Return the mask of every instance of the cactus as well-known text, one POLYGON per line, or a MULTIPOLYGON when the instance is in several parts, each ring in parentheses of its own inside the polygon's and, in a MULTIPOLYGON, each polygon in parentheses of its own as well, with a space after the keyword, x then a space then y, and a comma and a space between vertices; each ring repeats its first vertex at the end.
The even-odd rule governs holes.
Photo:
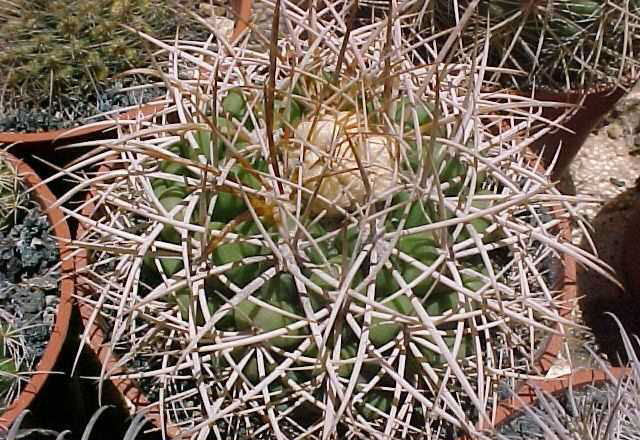
MULTIPOLYGON (((168 427, 203 436, 245 431, 253 435, 320 438, 383 435, 387 438, 419 437, 426 430, 475 432, 474 422, 488 415, 499 384, 513 384, 515 376, 534 372, 535 346, 564 321, 546 273, 552 253, 572 252, 584 264, 602 272, 595 259, 557 237, 550 211, 562 211, 567 202, 521 156, 533 118, 520 112, 538 104, 527 98, 511 104, 515 111, 493 116, 495 95, 484 95, 469 88, 479 77, 468 65, 450 71, 412 65, 413 50, 393 38, 403 25, 400 19, 378 22, 348 39, 337 18, 324 15, 308 26, 309 15, 276 3, 273 25, 293 30, 271 43, 270 56, 241 47, 207 53, 199 81, 180 81, 182 69, 192 69, 197 48, 184 43, 164 73, 180 123, 170 125, 161 119, 143 127, 131 126, 106 152, 76 164, 65 174, 81 177, 84 167, 103 166, 95 179, 90 172, 63 201, 90 186, 92 209, 64 210, 88 227, 76 244, 89 250, 92 263, 82 272, 89 286, 101 286, 93 299, 111 326, 110 346, 131 379, 138 380, 152 401, 160 403, 168 427), (310 40, 299 38, 302 22, 310 40), (290 50, 276 56, 277 48, 290 50)), ((146 36, 167 51, 170 46, 146 36)))
POLYGON ((3 230, 12 224, 14 224, 18 214, 26 200, 21 182, 14 168, 6 161, 0 158, 0 230, 3 230))
MULTIPOLYGON (((640 48, 640 34, 636 30, 640 24, 640 6, 637 2, 621 0, 603 2, 590 0, 481 0, 463 32, 462 41, 467 50, 465 56, 472 56, 474 48, 478 42, 483 43, 488 30, 490 65, 519 70, 519 75, 497 73, 492 79, 505 86, 523 89, 538 87, 557 90, 579 89, 584 90, 619 84, 627 86, 638 77, 638 52, 640 48)), ((432 25, 438 30, 454 27, 471 2, 463 1, 437 0, 431 3, 433 15, 432 25), (458 4, 458 12, 453 5, 458 4)))
MULTIPOLYGON (((139 104, 140 99, 148 99, 152 92, 148 90, 134 92, 126 91, 126 87, 137 84, 134 78, 114 80, 114 76, 130 69, 150 64, 152 57, 138 37, 120 25, 125 24, 162 38, 174 38, 179 25, 186 21, 186 14, 174 12, 167 2, 156 0, 54 0, 14 1, 0 0, 0 131, 43 131, 73 126, 91 116, 114 109, 139 104)), ((189 35, 203 35, 192 22, 189 35)))
POLYGON ((4 312, 1 317, 2 323, 0 326, 0 409, 4 410, 11 404, 20 392, 21 387, 20 380, 16 373, 24 370, 26 362, 25 355, 27 351, 24 337, 20 331, 12 327, 13 317, 7 316, 4 312))

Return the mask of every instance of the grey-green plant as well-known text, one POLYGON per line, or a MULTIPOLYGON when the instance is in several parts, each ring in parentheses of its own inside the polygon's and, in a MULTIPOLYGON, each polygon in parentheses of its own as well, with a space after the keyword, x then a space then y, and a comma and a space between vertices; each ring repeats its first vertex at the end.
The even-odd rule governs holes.
POLYGON ((164 430, 205 437, 244 432, 249 436, 328 438, 412 438, 428 432, 435 438, 465 431, 475 433, 475 421, 489 418, 500 388, 536 371, 536 349, 550 335, 572 324, 562 316, 562 298, 549 274, 553 258, 567 253, 594 270, 606 273, 595 258, 566 242, 559 230, 561 213, 571 212, 571 197, 561 196, 522 151, 534 137, 529 130, 537 119, 523 110, 540 105, 532 99, 519 99, 481 92, 482 68, 414 65, 414 49, 397 37, 405 22, 397 16, 354 31, 338 8, 321 17, 277 1, 269 53, 256 52, 241 44, 236 47, 180 43, 178 48, 148 36, 144 37, 173 55, 162 73, 172 102, 165 117, 121 127, 120 137, 63 172, 78 179, 78 186, 58 202, 64 203, 80 191, 92 190, 83 207, 63 210, 85 226, 76 246, 87 249, 90 263, 80 273, 93 295, 87 299, 109 323, 109 348, 126 372, 115 374, 104 368, 102 376, 134 379, 163 414, 164 430), (199 77, 181 80, 195 69, 199 77), (277 40, 278 28, 290 30, 277 40))
MULTIPOLYGON (((481 0, 463 30, 457 44, 463 47, 467 58, 483 50, 484 43, 488 44, 489 66, 513 69, 510 73, 496 72, 492 78, 497 84, 526 90, 534 87, 556 90, 598 90, 615 85, 629 87, 639 76, 640 28, 640 4, 635 0, 481 0)), ((467 0, 432 0, 416 8, 422 11, 424 31, 454 29, 471 3, 467 0)))
POLYGON ((636 440, 640 438, 640 365, 635 348, 638 344, 638 335, 629 335, 615 316, 610 314, 606 319, 613 319, 617 322, 628 359, 627 375, 617 376, 608 362, 587 346, 598 368, 606 374, 606 380, 599 383, 585 384, 580 388, 570 382, 568 388, 555 395, 551 395, 539 389, 534 390, 537 400, 532 406, 526 407, 494 432, 493 438, 504 440, 544 439, 571 440, 575 439, 586 440, 636 440))
MULTIPOLYGON (((158 0, 1 0, 0 5, 0 131, 44 131, 73 126, 99 113, 138 104, 143 100, 148 100, 154 92, 147 89, 134 91, 127 89, 140 83, 133 77, 116 79, 117 75, 134 68, 151 64, 152 54, 137 36, 121 25, 127 25, 160 38, 174 38, 182 25, 187 22, 188 15, 183 8, 193 8, 193 1, 174 3, 158 0)), ((204 29, 191 22, 190 33, 180 35, 201 36, 204 29)))

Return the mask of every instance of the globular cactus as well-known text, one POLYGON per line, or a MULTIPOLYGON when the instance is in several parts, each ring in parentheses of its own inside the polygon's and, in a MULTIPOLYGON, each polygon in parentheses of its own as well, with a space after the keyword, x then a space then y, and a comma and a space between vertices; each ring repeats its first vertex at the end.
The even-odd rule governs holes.
MULTIPOLYGON (((500 386, 513 385, 520 374, 535 374, 536 350, 552 332, 563 329, 562 302, 548 273, 551 260, 566 251, 600 272, 594 258, 566 243, 556 230, 567 202, 522 155, 534 117, 522 112, 538 104, 527 98, 503 104, 510 96, 484 95, 475 88, 480 73, 466 65, 449 69, 413 65, 413 51, 398 37, 402 20, 393 18, 351 33, 339 16, 314 17, 283 5, 274 16, 274 28, 289 29, 265 54, 238 47, 206 50, 183 43, 164 74, 179 124, 160 118, 123 132, 105 152, 76 164, 69 174, 92 164, 102 168, 79 182, 76 191, 91 187, 90 203, 80 211, 66 211, 87 227, 76 244, 90 251, 90 264, 81 272, 97 295, 91 299, 111 325, 109 344, 129 378, 137 381, 162 411, 166 429, 200 436, 234 433, 277 438, 374 438, 420 438, 426 433, 475 432, 474 422, 488 419, 500 386), (181 80, 181 72, 197 67, 201 78, 181 80)), ((166 51, 173 48, 147 36, 166 51)))
POLYGON ((9 407, 20 393, 22 386, 21 380, 17 374, 28 366, 29 362, 27 345, 22 330, 15 328, 15 318, 3 310, 0 316, 0 411, 9 407))
MULTIPOLYGON (((493 79, 506 86, 524 89, 535 87, 559 90, 585 90, 620 84, 627 86, 639 76, 638 53, 640 49, 640 4, 634 1, 618 0, 604 2, 588 0, 481 0, 462 32, 461 41, 469 58, 482 49, 482 45, 485 41, 489 44, 490 65, 518 70, 518 74, 497 73, 493 79)), ((455 27, 471 2, 467 0, 463 1, 436 0, 428 3, 433 14, 428 28, 440 31, 455 27)))

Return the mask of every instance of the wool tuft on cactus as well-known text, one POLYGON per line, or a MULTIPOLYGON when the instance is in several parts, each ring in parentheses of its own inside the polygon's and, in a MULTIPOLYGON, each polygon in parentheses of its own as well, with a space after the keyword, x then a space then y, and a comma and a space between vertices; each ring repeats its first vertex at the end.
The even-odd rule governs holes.
POLYGON ((568 243, 562 228, 573 198, 560 195, 524 155, 530 126, 536 124, 533 99, 481 93, 475 85, 482 80, 483 67, 414 65, 415 50, 397 37, 404 22, 392 17, 354 31, 338 8, 317 16, 277 1, 272 29, 286 29, 266 53, 258 53, 241 44, 236 47, 179 42, 175 47, 145 36, 172 55, 163 73, 171 106, 154 120, 121 127, 121 137, 64 172, 79 179, 77 188, 60 202, 89 187, 91 194, 82 209, 65 211, 80 221, 84 232, 74 244, 88 252, 88 265, 80 271, 90 292, 84 300, 96 307, 110 328, 109 346, 125 372, 104 375, 135 380, 162 415, 160 430, 201 438, 231 434, 262 438, 420 438, 428 431, 438 438, 476 430, 476 421, 488 421, 501 387, 513 386, 520 376, 543 374, 536 366, 537 353, 550 335, 565 332, 567 300, 556 288, 553 260, 566 253, 595 270, 605 272, 596 259, 568 243), (200 77, 184 77, 195 69, 200 77))

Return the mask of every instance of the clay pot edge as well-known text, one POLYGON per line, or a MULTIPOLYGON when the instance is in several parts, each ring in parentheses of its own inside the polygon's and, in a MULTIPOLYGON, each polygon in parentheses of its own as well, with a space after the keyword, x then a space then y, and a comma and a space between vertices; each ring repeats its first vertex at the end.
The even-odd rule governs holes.
POLYGON ((58 208, 50 208, 56 202, 56 197, 27 164, 9 153, 4 152, 5 158, 16 170, 27 187, 33 190, 32 195, 46 213, 53 230, 61 260, 61 275, 59 287, 60 294, 55 323, 45 350, 28 383, 22 390, 16 401, 0 416, 0 428, 8 430, 13 422, 31 403, 41 390, 54 367, 60 353, 68 332, 72 309, 72 297, 75 285, 73 274, 74 270, 74 262, 72 258, 71 250, 68 246, 70 239, 70 231, 62 211, 58 208))

